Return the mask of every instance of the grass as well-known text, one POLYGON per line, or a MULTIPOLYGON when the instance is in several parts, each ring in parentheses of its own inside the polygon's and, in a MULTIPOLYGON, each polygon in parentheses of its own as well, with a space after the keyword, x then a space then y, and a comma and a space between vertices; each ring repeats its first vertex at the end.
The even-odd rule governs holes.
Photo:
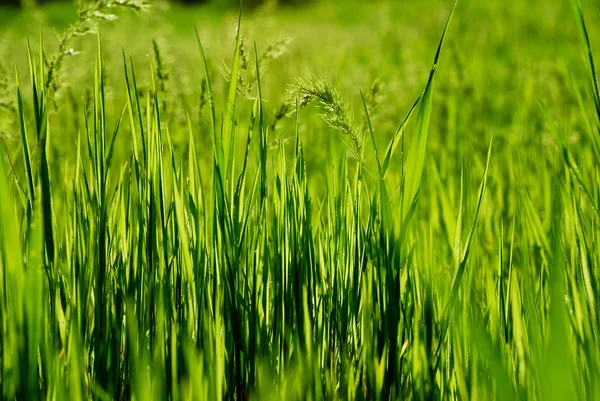
MULTIPOLYGON (((101 0, 86 8, 55 42, 27 41, 28 80, 16 55, 17 77, 0 80, 4 153, 0 163, 0 391, 4 399, 343 400, 451 399, 530 400, 597 399, 600 395, 600 349, 598 345, 600 256, 598 248, 600 99, 594 61, 593 15, 574 0, 558 13, 568 38, 559 49, 565 59, 537 65, 546 81, 518 72, 525 53, 502 41, 485 57, 470 62, 460 40, 476 40, 484 31, 456 29, 496 5, 461 4, 442 8, 443 19, 432 22, 437 42, 424 47, 434 62, 410 75, 392 55, 372 55, 384 79, 372 79, 366 47, 309 59, 345 73, 341 78, 298 73, 304 62, 294 43, 300 42, 304 52, 320 47, 303 37, 251 43, 246 33, 274 21, 294 21, 287 10, 234 16, 235 40, 221 46, 199 25, 179 63, 166 38, 147 37, 150 58, 141 69, 139 56, 113 47, 102 20, 112 20, 113 0, 101 0), (82 48, 81 60, 96 59, 91 76, 68 60, 82 48), (502 84, 506 63, 516 68, 513 86, 502 84), (76 41, 76 34, 96 34, 97 41, 76 41), (213 51, 231 61, 221 67, 213 51)), ((311 5, 317 26, 321 13, 341 16, 333 33, 349 35, 343 25, 374 28, 362 39, 376 41, 389 34, 386 20, 377 26, 340 5, 311 5)), ((544 35, 556 35, 549 21, 530 22, 527 7, 516 4, 505 9, 527 21, 518 31, 539 27, 544 35)), ((126 32, 135 16, 112 24, 126 32)), ((536 43, 537 52, 552 51, 552 45, 536 43)), ((143 8, 143 1, 126 1, 126 7, 143 8)), ((388 38, 383 52, 403 40, 388 38)), ((417 53, 402 53, 405 60, 418 60, 417 53)), ((497 31, 509 36, 506 19, 497 31)), ((385 2, 374 10, 396 10, 385 2)))

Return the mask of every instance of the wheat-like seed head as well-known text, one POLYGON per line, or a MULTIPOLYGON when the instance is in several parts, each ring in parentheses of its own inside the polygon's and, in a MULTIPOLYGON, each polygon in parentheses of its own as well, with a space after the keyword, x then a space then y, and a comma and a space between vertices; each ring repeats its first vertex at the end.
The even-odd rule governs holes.
POLYGON ((320 115, 327 124, 341 133, 350 137, 355 148, 350 150, 359 156, 361 152, 361 130, 356 124, 353 114, 347 105, 342 102, 341 97, 337 91, 327 80, 312 77, 308 79, 299 79, 291 88, 287 103, 289 110, 294 103, 297 95, 300 107, 305 107, 312 102, 316 102, 321 111, 320 115))

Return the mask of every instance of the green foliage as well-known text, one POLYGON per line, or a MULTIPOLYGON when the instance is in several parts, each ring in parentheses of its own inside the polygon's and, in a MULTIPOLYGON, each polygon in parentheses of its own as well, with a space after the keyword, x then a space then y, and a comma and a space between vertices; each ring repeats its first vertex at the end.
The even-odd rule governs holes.
MULTIPOLYGON (((75 35, 92 33, 117 5, 142 10, 146 2, 105 0, 86 3, 75 23, 57 40, 57 51, 47 58, 41 38, 38 54, 28 42, 29 83, 22 83, 17 72, 13 95, 9 78, 0 80, 0 112, 10 117, 0 128, 19 133, 5 140, 5 153, 0 159, 0 393, 3 399, 338 400, 511 400, 598 399, 600 395, 599 303, 600 151, 600 101, 590 33, 580 1, 573 0, 574 20, 585 54, 583 68, 565 72, 560 88, 574 97, 564 104, 564 119, 541 93, 538 107, 532 107, 527 89, 519 106, 509 109, 523 115, 545 135, 532 145, 480 110, 485 125, 482 139, 468 134, 479 129, 476 110, 486 103, 466 89, 460 30, 450 27, 464 9, 451 9, 445 26, 434 26, 438 45, 430 72, 419 77, 417 95, 402 97, 393 81, 359 75, 367 89, 358 106, 345 95, 346 80, 312 75, 285 81, 277 67, 279 57, 298 58, 288 36, 250 47, 241 15, 237 15, 230 67, 224 67, 221 81, 202 29, 196 29, 193 84, 187 84, 167 43, 159 36, 148 39, 150 59, 147 75, 124 50, 118 63, 111 63, 106 39, 97 36, 93 77, 83 102, 56 94, 69 80, 56 74, 70 70, 62 57, 75 35), (315 143, 341 143, 315 151, 315 143), (577 77, 586 68, 585 91, 577 77), (199 89, 189 104, 188 86, 199 89), (319 164, 316 151, 328 160, 319 164), (586 135, 572 139, 577 129, 586 135)), ((342 71, 349 74, 356 60, 344 59, 342 71)))

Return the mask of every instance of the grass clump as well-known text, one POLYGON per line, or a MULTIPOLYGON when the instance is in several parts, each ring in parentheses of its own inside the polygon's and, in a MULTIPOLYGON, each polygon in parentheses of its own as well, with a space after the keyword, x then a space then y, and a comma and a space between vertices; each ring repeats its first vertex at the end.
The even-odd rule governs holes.
MULTIPOLYGON (((231 66, 226 68, 222 97, 202 35, 197 31, 201 76, 196 76, 198 121, 188 109, 184 132, 171 119, 176 77, 157 39, 149 44, 153 57, 145 80, 131 58, 123 54, 121 84, 108 78, 102 39, 98 34, 96 61, 85 107, 73 107, 64 98, 56 101, 57 114, 48 112, 60 56, 50 58, 50 75, 41 43, 39 56, 29 50, 31 92, 17 78, 14 115, 20 141, 0 161, 0 393, 4 399, 337 400, 465 399, 498 400, 596 399, 600 393, 598 344, 600 256, 598 252, 598 156, 595 147, 568 142, 546 105, 537 108, 553 140, 528 159, 503 131, 485 137, 486 147, 468 142, 457 129, 461 108, 452 93, 434 103, 441 72, 453 67, 444 47, 455 10, 450 11, 423 89, 390 133, 379 128, 393 97, 376 78, 362 97, 362 120, 328 80, 314 77, 296 82, 280 95, 288 99, 272 109, 264 94, 271 76, 266 64, 280 56, 289 42, 281 39, 261 52, 259 45, 248 47, 238 18, 231 66), (328 155, 327 169, 311 164, 310 131, 322 130, 307 105, 315 104, 330 141, 349 138, 350 159, 343 145, 328 155), (76 143, 70 169, 64 168, 53 147, 70 139, 76 143), (83 122, 75 132, 63 130, 58 117, 65 111, 83 122), (108 95, 113 85, 126 95, 123 104, 108 95), (310 184, 322 175, 325 185, 316 192, 310 184), (537 174, 521 174, 533 160, 537 174), (176 145, 177 134, 185 139, 184 151, 176 145), (442 133, 436 119, 446 120, 442 133), (294 134, 282 137, 291 126, 294 134)), ((586 99, 575 82, 577 126, 586 129, 586 143, 593 144, 599 134, 600 114, 588 114, 586 99)), ((108 6, 139 3, 93 1, 82 15, 105 20, 108 6)), ((591 54, 582 8, 573 2, 587 53, 591 54)), ((596 79, 593 57, 586 58, 592 93, 596 79)), ((81 21, 70 30, 90 33, 81 21)))

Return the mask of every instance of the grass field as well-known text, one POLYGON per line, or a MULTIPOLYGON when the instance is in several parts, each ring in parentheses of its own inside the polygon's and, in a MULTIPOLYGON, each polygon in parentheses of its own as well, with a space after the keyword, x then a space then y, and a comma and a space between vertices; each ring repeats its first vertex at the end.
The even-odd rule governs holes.
POLYGON ((600 18, 596 5, 585 0, 517 1, 434 0, 385 2, 320 1, 300 6, 243 10, 208 5, 192 8, 138 0, 94 0, 79 12, 72 3, 54 3, 30 10, 0 9, 0 394, 2 399, 197 400, 600 400, 600 168, 600 96, 593 58, 600 46, 600 18))

